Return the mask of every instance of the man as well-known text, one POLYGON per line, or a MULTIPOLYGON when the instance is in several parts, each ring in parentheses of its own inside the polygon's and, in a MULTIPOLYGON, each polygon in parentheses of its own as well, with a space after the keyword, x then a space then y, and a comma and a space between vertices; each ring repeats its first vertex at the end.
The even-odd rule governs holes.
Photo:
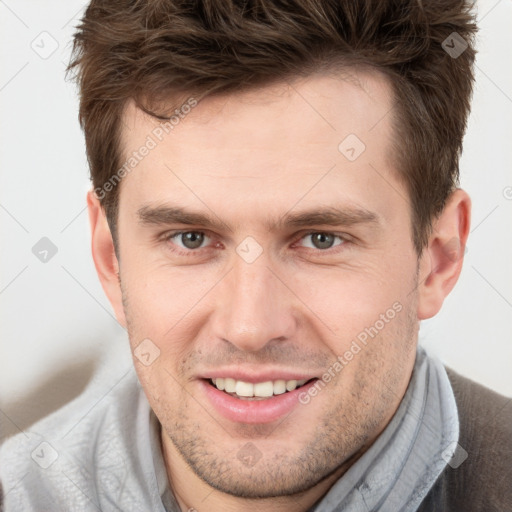
POLYGON ((311 511, 512 510, 511 401, 449 371, 417 346, 419 321, 436 315, 460 274, 470 221, 470 198, 457 186, 459 158, 471 94, 474 22, 465 2, 376 2, 364 1, 238 2, 118 1, 96 0, 89 5, 75 39, 75 61, 81 93, 80 117, 84 128, 94 190, 88 194, 94 263, 118 320, 128 331, 135 369, 93 403, 84 396, 39 424, 30 439, 12 438, 0 452, 6 510, 311 511))

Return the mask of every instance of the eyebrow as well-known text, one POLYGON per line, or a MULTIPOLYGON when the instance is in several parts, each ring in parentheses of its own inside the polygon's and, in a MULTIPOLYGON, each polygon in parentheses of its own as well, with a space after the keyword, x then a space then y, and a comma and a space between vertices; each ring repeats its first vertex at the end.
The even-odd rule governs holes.
MULTIPOLYGON (((380 216, 374 212, 358 207, 348 207, 344 208, 332 207, 319 207, 314 209, 298 212, 288 212, 277 220, 267 219, 265 223, 266 228, 270 231, 288 228, 302 228, 321 225, 332 226, 351 226, 359 224, 367 224, 376 225, 380 224, 380 216)), ((227 224, 213 214, 191 211, 181 207, 168 205, 151 206, 146 205, 137 210, 138 221, 143 225, 164 225, 179 224, 201 226, 208 229, 234 231, 234 227, 227 224)))

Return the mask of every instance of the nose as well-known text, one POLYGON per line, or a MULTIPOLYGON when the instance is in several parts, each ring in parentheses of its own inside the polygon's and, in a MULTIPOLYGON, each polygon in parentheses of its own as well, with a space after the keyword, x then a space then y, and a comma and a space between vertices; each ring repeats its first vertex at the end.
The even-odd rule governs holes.
POLYGON ((281 341, 292 338, 296 328, 296 320, 294 316, 294 296, 284 283, 284 279, 269 267, 269 261, 263 254, 254 262, 248 263, 236 255, 233 267, 219 287, 216 299, 214 328, 217 339, 224 339, 240 349, 249 352, 255 352, 262 349, 270 342, 281 341))

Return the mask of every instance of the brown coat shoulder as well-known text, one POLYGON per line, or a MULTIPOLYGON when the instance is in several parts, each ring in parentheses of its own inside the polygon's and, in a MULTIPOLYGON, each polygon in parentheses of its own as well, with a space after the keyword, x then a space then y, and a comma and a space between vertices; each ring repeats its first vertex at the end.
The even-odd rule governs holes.
POLYGON ((467 453, 467 459, 457 468, 447 466, 419 508, 417 512, 512 512, 512 399, 501 395, 447 368, 447 372, 453 389, 458 409, 460 426, 459 444, 467 453))

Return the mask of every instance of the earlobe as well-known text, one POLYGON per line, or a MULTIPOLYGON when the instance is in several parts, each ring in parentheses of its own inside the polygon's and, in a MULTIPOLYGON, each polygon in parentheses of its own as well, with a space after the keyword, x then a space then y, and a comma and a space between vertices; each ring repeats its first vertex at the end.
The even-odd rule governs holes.
POLYGON ((92 254, 97 273, 103 289, 113 308, 118 322, 124 327, 126 327, 126 323, 122 301, 122 295, 119 277, 119 263, 115 252, 114 245, 110 229, 103 209, 98 199, 92 190, 88 192, 87 201, 91 231, 91 244, 92 254))
POLYGON ((443 211, 433 223, 433 228, 428 245, 424 250, 420 260, 418 310, 418 316, 420 320, 431 318, 440 310, 446 296, 451 292, 459 277, 462 267, 466 244, 469 233, 471 205, 471 201, 467 193, 460 189, 456 189, 449 197, 443 211))

